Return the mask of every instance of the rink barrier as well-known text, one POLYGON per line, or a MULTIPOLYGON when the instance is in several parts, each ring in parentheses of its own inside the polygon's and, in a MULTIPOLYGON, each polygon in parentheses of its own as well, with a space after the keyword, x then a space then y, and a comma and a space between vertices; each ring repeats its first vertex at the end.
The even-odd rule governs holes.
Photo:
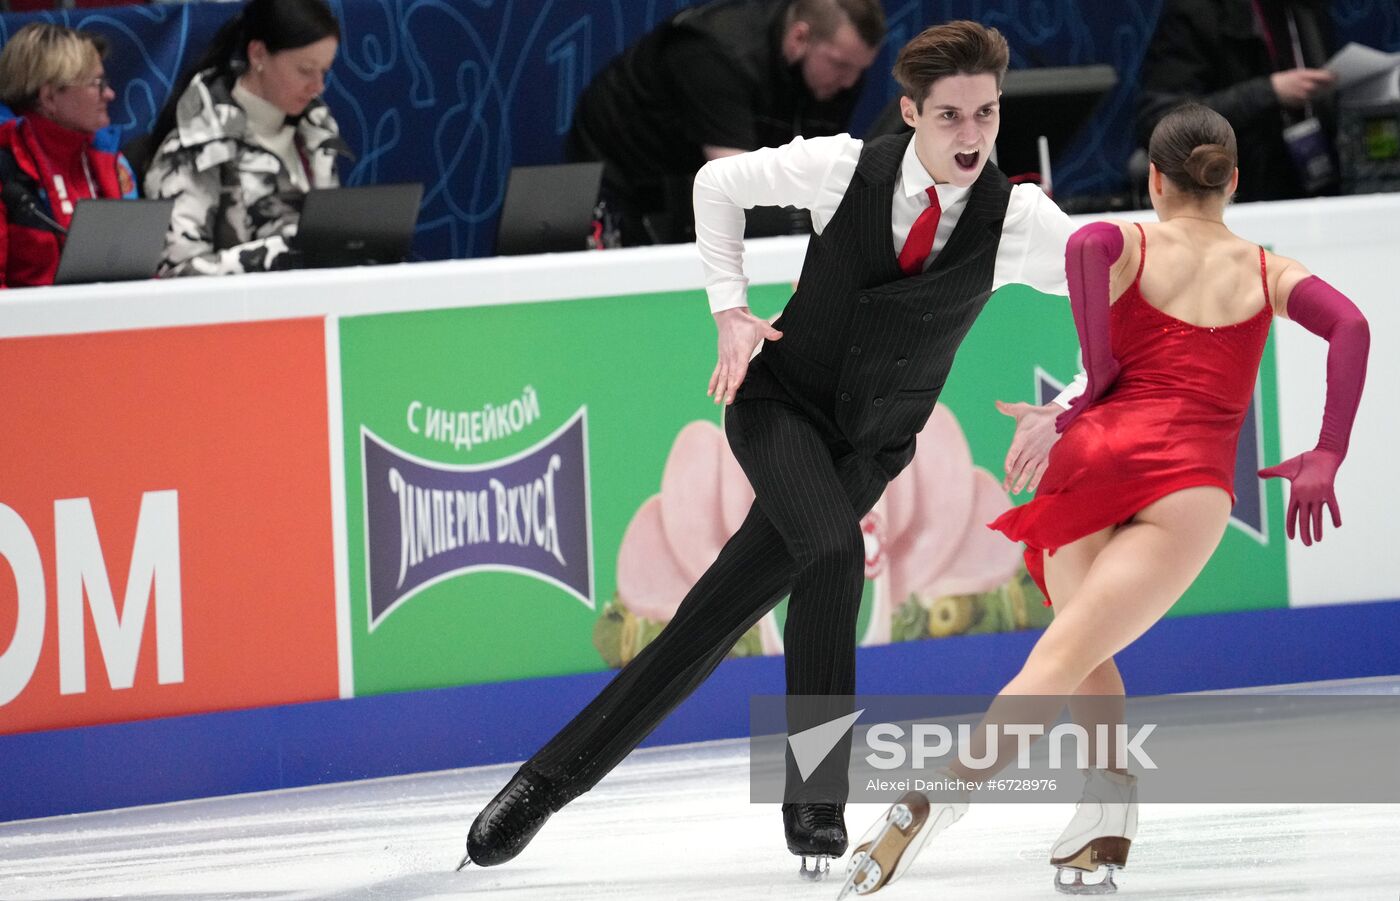
MULTIPOLYGON (((19 515, 7 549, 32 543, 42 564, 28 567, 26 605, 49 590, 38 667, 0 712, 0 820, 520 759, 610 677, 587 638, 550 651, 552 667, 483 675, 406 672, 410 665, 489 654, 502 659, 545 632, 591 625, 610 600, 620 525, 598 530, 604 505, 615 524, 659 485, 660 456, 621 482, 606 452, 595 453, 594 529, 599 588, 582 603, 539 580, 530 583, 536 631, 479 628, 470 638, 423 620, 396 649, 380 639, 435 603, 425 590, 372 634, 353 598, 364 573, 352 553, 366 542, 345 531, 362 505, 347 499, 360 428, 379 421, 350 417, 343 396, 374 394, 382 381, 359 357, 384 345, 390 327, 437 322, 491 323, 549 309, 575 326, 543 334, 576 338, 598 310, 637 310, 669 322, 667 353, 690 353, 647 381, 655 396, 627 410, 606 410, 604 390, 575 400, 572 372, 550 374, 554 387, 507 369, 518 359, 447 356, 449 366, 475 359, 474 380, 505 379, 502 403, 544 386, 545 432, 587 406, 590 442, 601 443, 624 417, 649 422, 674 415, 683 395, 657 380, 684 381, 685 397, 718 419, 689 376, 713 363, 700 271, 694 247, 659 247, 613 252, 9 291, 0 307, 0 380, 5 386, 0 501, 19 515), (143 640, 102 655, 92 632, 61 631, 56 598, 64 573, 116 599, 172 567, 173 554, 143 554, 143 567, 128 565, 143 533, 157 549, 179 548, 185 604, 182 655, 161 656, 177 633, 157 587, 143 640), (315 493, 285 506, 312 522, 275 517, 282 530, 252 529, 272 547, 249 545, 250 524, 237 514, 247 477, 215 462, 211 449, 280 460, 279 435, 299 436, 312 450, 296 484, 315 493), (156 398, 200 384, 199 373, 173 369, 174 362, 214 365, 236 352, 275 360, 249 337, 266 336, 288 362, 324 347, 314 379, 258 363, 261 382, 217 389, 225 410, 196 398, 153 405, 156 398), (114 403, 80 380, 111 388, 132 366, 96 368, 85 348, 118 351, 156 376, 114 403), (276 403, 289 418, 274 430, 264 410, 239 400, 239 392, 276 403), (287 403, 287 386, 325 400, 325 410, 287 403), (85 691, 65 691, 65 679, 85 670, 85 691), (520 709, 547 711, 536 724, 515 722, 520 709), (99 550, 111 584, 100 586, 99 550), (540 673, 586 673, 544 680, 540 673)), ((1267 544, 1284 559, 1268 567, 1225 566, 1250 581, 1248 591, 1209 590, 1202 610, 1189 596, 1123 660, 1155 660, 1131 672, 1135 693, 1400 673, 1392 599, 1400 596, 1400 558, 1391 549, 1397 488, 1370 475, 1389 471, 1400 423, 1387 413, 1400 377, 1400 306, 1393 304, 1393 223, 1400 214, 1400 195, 1246 205, 1227 214, 1240 233, 1305 261, 1363 306, 1374 332, 1369 385, 1338 486, 1346 527, 1312 548, 1281 540, 1278 482, 1267 535, 1232 529, 1226 540, 1267 544), (1239 648, 1216 641, 1225 628, 1239 648)), ((1035 635, 1012 634, 931 640, 861 651, 863 690, 986 692, 1008 679, 1035 635), (901 672, 948 673, 935 685, 899 679, 890 660, 913 663, 901 672)), ((1276 328, 1278 435, 1265 434, 1265 450, 1285 456, 1312 446, 1322 405, 1325 345, 1294 325, 1276 328)), ((654 744, 742 734, 742 697, 781 688, 782 661, 770 658, 732 662, 650 740, 654 744)), ((799 238, 750 242, 745 261, 758 293, 782 296, 800 268, 804 244, 799 238)), ((528 594, 520 577, 496 573, 444 579, 452 603, 492 578, 516 601, 528 594)), ((1059 321, 1067 336, 1050 359, 1058 379, 1073 371, 1072 327, 1059 321)), ((0 654, 11 641, 10 609, 0 603, 0 654)), ((983 468, 1000 461, 970 428, 983 468)), ((426 368, 413 385, 452 384, 426 368)), ((944 393, 952 402, 977 379, 962 379, 944 393)), ((405 406, 390 406, 384 416, 401 425, 405 406)), ((462 330, 422 328, 423 340, 462 330)))
MULTIPOLYGON (((526 758, 589 701, 614 674, 607 672, 252 709, 0 737, 0 822, 516 761, 526 758)), ((1116 658, 1130 693, 1136 696, 1391 675, 1398 673, 1393 636, 1400 633, 1400 600, 1287 610, 1281 609, 1165 619, 1116 658)), ((992 694, 1014 675, 1038 633, 1011 633, 865 648, 858 650, 858 691, 871 694, 992 694)), ((748 733, 748 697, 783 691, 783 659, 770 657, 727 661, 643 743, 643 747, 745 737, 748 733)))

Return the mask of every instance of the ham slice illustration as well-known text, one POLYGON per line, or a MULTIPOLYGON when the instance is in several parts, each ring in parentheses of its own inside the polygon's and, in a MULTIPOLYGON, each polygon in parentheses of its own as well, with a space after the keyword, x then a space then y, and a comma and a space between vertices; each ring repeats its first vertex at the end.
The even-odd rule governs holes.
MULTIPOLYGON (((928 599, 989 591, 1012 579, 1020 564, 1020 547, 984 526, 1012 504, 995 476, 974 466, 967 441, 954 415, 939 404, 919 436, 916 457, 862 522, 867 548, 866 575, 875 582, 875 604, 862 644, 888 643, 895 610, 912 596, 928 599)), ((755 496, 717 424, 697 420, 685 426, 676 437, 662 474, 660 493, 645 500, 629 524, 618 553, 618 601, 637 617, 668 623, 684 596, 743 520, 755 496)), ((772 613, 759 622, 764 654, 780 653, 783 645, 772 613)))

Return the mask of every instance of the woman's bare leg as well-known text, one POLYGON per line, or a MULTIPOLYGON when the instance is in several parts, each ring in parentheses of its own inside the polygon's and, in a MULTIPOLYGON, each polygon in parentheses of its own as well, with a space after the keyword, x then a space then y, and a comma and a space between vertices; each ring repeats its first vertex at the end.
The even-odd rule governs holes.
MULTIPOLYGON (((1122 685, 1111 659, 1167 612, 1200 572, 1217 545, 1230 515, 1228 494, 1216 488, 1194 488, 1174 493, 1144 508, 1128 525, 1103 532, 1062 549, 1046 572, 1048 589, 1058 599, 1056 617, 1038 641, 1019 673, 999 694, 955 762, 946 769, 951 776, 972 783, 992 776, 1011 762, 1022 738, 1001 728, 1004 724, 1041 725, 1041 734, 1061 714, 1065 697, 1081 690, 1108 692, 1121 698, 1122 685), (998 739, 988 747, 986 736, 989 725, 998 739), (961 761, 965 754, 980 764, 971 768, 961 761)), ((954 790, 935 801, 920 792, 909 792, 876 824, 877 836, 857 846, 842 897, 853 888, 859 895, 875 891, 901 875, 927 841, 958 820, 967 809, 968 793, 954 790)), ((1090 862, 1122 866, 1133 830, 1124 812, 1123 835, 1090 836, 1090 862)), ((1062 861, 1051 858, 1057 867, 1084 868, 1079 857, 1062 861)), ((1128 785, 1128 810, 1135 803, 1128 785)), ((1069 839, 1074 841, 1076 824, 1072 821, 1069 839)), ((1102 711, 1086 710, 1083 715, 1104 715, 1102 711)))
MULTIPOLYGON (((1097 736, 1100 725, 1108 728, 1107 735, 1116 735, 1115 728, 1125 720, 1124 686, 1114 661, 1111 657, 1096 668, 1081 682, 1069 700, 1071 719, 1090 736, 1097 736)), ((1061 548, 1053 555, 1044 555, 1044 575, 1057 616, 1064 610, 1077 594, 1094 561, 1118 529, 1113 526, 1087 536, 1061 548)), ((1094 748, 1094 760, 1105 760, 1108 769, 1124 774, 1126 762, 1119 759, 1114 741, 1106 749, 1094 748)))
POLYGON ((1064 697, 1073 693, 1091 677, 1108 682, 1113 676, 1099 668, 1164 616, 1202 570, 1220 540, 1229 517, 1229 495, 1215 487, 1197 487, 1173 493, 1142 509, 1130 523, 1117 529, 1092 560, 1078 587, 1037 642, 1019 673, 1003 689, 972 737, 969 754, 983 765, 972 769, 958 762, 949 767, 958 777, 974 780, 990 777, 1014 758, 1018 740, 998 727, 1007 723, 1050 725, 1059 715, 1064 697), (985 726, 996 726, 999 740, 994 748, 985 747, 985 726))

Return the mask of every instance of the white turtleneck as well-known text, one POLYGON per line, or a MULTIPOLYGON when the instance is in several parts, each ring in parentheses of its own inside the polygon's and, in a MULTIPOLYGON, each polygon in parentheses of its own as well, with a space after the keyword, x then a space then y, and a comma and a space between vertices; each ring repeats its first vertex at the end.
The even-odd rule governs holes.
POLYGON ((295 143, 296 129, 287 122, 284 112, 268 101, 248 90, 241 80, 236 81, 232 90, 232 99, 245 111, 250 137, 279 158, 288 174, 293 185, 299 190, 308 191, 310 187, 306 172, 295 143))

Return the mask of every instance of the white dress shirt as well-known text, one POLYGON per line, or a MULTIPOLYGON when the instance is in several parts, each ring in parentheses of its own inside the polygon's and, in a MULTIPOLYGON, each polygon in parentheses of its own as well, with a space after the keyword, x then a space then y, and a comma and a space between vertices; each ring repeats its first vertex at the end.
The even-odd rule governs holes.
MULTIPOLYGON (((820 235, 837 210, 855 173, 863 142, 845 134, 807 139, 796 137, 791 143, 710 161, 697 174, 694 185, 696 243, 706 272, 706 288, 712 313, 747 305, 747 280, 742 269, 744 210, 756 206, 793 206, 810 211, 814 233, 820 235)), ((1074 229, 1068 217, 1036 185, 1024 184, 1012 188, 996 255, 992 291, 1011 283, 1025 284, 1047 294, 1066 296, 1065 246, 1074 229)), ((891 214, 891 239, 897 256, 919 214, 930 205, 926 190, 934 181, 917 157, 912 139, 902 160, 895 186, 891 214)), ((948 241, 966 205, 970 189, 939 183, 936 188, 942 211, 927 267, 948 241)), ((1055 401, 1063 406, 1082 391, 1081 377, 1055 401)))

